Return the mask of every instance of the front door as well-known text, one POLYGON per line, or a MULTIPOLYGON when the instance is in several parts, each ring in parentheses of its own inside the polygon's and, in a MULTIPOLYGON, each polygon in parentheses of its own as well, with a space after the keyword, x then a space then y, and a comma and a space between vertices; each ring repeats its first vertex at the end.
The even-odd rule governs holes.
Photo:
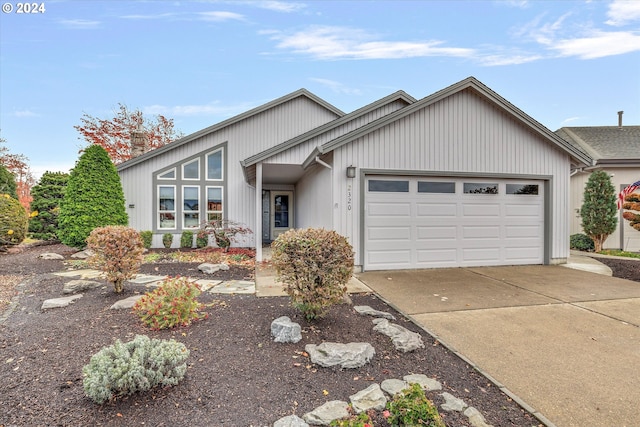
POLYGON ((293 206, 293 191, 275 191, 271 190, 271 196, 270 211, 271 239, 275 240, 281 233, 285 232, 294 227, 293 206))

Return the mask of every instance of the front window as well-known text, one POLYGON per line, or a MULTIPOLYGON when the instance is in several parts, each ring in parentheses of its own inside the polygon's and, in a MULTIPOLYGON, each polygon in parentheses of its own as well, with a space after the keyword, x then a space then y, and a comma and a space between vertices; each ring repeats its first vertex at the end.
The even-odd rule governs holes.
POLYGON ((223 202, 222 198, 223 194, 223 187, 207 187, 207 221, 219 221, 223 219, 223 202))
POLYGON ((200 178, 199 170, 200 160, 198 159, 193 160, 193 161, 183 164, 182 169, 183 179, 188 180, 199 180, 200 178))
POLYGON ((176 214, 175 205, 175 186, 158 186, 159 198, 158 197, 159 204, 158 208, 159 218, 159 229, 175 229, 176 225, 175 218, 176 214))
POLYGON ((207 169, 207 180, 222 180, 223 175, 223 171, 222 167, 223 163, 222 156, 223 152, 222 149, 206 155, 207 169))
POLYGON ((199 193, 200 187, 196 186, 185 186, 183 189, 183 219, 184 217, 183 226, 185 228, 198 228, 200 224, 199 209, 199 193))

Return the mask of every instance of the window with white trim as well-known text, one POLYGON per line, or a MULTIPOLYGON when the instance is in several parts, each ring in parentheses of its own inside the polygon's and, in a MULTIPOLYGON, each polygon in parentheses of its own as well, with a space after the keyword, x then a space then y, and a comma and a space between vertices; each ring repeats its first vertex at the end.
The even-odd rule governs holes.
POLYGON ((198 158, 182 165, 182 178, 185 180, 200 180, 200 159, 198 158))
POLYGON ((183 228, 198 228, 200 225, 200 213, 199 215, 200 205, 199 201, 200 197, 200 186, 182 186, 183 200, 183 228))
POLYGON ((223 149, 220 149, 206 155, 207 175, 206 180, 223 180, 223 149))
POLYGON ((223 219, 223 187, 207 187, 207 221, 218 221, 223 219))
POLYGON ((173 168, 165 172, 158 174, 158 179, 167 180, 172 180, 176 178, 176 168, 173 168))
POLYGON ((176 187, 172 185, 173 186, 158 186, 158 229, 176 229, 176 216, 175 193, 176 187))

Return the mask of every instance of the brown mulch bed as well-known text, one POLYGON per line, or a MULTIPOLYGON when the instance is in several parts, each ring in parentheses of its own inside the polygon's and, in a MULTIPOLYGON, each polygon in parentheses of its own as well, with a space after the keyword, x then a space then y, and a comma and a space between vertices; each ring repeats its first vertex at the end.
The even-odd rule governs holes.
MULTIPOLYGON (((150 331, 129 311, 109 310, 113 302, 145 290, 127 285, 123 294, 116 295, 106 282, 104 288, 85 292, 83 297, 67 308, 43 311, 39 308, 45 299, 59 297, 66 279, 50 274, 67 268, 63 261, 47 261, 36 258, 43 252, 56 252, 68 258, 74 251, 62 245, 26 247, 17 253, 0 254, 0 319, 5 318, 0 327, 0 426, 177 426, 267 426, 283 416, 295 413, 301 416, 329 400, 349 400, 349 396, 373 383, 414 373, 423 373, 440 381, 444 389, 478 409, 492 426, 538 426, 538 421, 500 391, 490 381, 372 294, 353 296, 353 303, 391 312, 398 318, 397 323, 422 334, 426 348, 405 354, 396 351, 387 337, 372 331, 372 317, 358 315, 347 304, 334 307, 324 319, 311 325, 290 307, 286 297, 225 296, 201 295, 201 301, 207 303, 219 300, 225 303, 205 308, 210 317, 186 327, 167 331, 150 331), (173 338, 185 344, 190 351, 187 375, 179 385, 126 397, 98 406, 84 395, 81 371, 92 355, 115 340, 130 341, 137 333, 156 338, 173 338), (344 370, 313 365, 303 351, 307 343, 319 344, 323 341, 348 342, 370 342, 376 350, 373 360, 363 368, 344 370), (270 337, 271 320, 284 315, 301 324, 304 338, 298 344, 277 344, 270 337), (20 278, 19 294, 12 307, 1 303, 3 292, 12 297, 7 277, 20 278)), ((164 274, 200 277, 193 262, 144 264, 143 273, 164 274)), ((216 279, 241 279, 250 277, 252 272, 247 267, 232 267, 229 271, 216 273, 216 279)), ((441 411, 447 426, 470 426, 468 420, 460 414, 441 411)), ((444 401, 437 392, 428 395, 438 405, 444 401)), ((375 426, 385 426, 385 422, 378 413, 375 426)))

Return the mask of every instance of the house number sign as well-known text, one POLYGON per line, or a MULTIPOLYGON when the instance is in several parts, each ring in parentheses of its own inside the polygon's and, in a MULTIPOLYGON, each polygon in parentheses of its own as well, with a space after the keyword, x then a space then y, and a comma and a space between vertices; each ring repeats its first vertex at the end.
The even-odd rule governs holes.
POLYGON ((351 211, 352 209, 352 186, 353 185, 349 184, 347 186, 347 211, 351 211))

